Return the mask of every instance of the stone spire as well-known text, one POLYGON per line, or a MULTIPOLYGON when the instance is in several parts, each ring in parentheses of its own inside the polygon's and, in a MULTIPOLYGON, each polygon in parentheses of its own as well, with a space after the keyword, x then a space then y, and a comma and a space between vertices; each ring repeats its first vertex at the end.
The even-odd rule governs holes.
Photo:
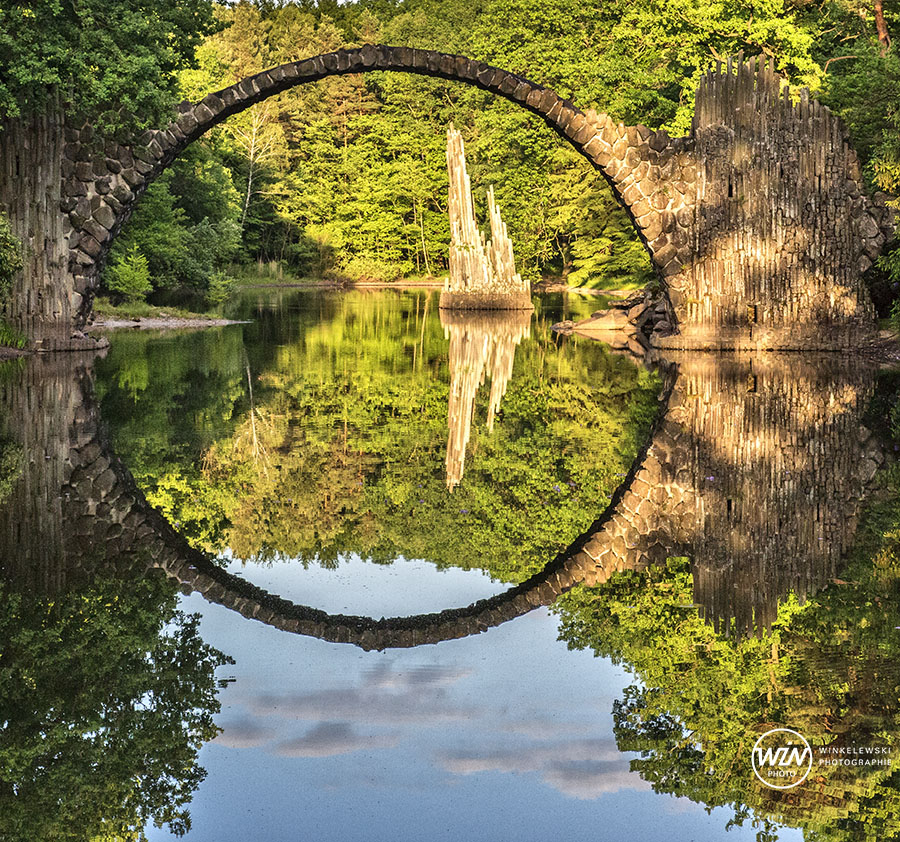
POLYGON ((491 236, 489 241, 480 230, 476 220, 470 180, 466 169, 464 145, 461 133, 451 125, 447 133, 447 157, 449 188, 448 208, 451 236, 449 255, 450 273, 439 305, 444 309, 532 309, 529 284, 516 271, 512 244, 495 199, 492 185, 488 192, 488 208, 491 236))

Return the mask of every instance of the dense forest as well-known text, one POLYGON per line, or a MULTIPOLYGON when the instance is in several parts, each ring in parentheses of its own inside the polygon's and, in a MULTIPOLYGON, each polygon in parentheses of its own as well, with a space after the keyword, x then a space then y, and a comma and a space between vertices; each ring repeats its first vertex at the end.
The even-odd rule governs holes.
MULTIPOLYGON (((895 193, 900 182, 900 65, 890 39, 900 20, 871 0, 698 3, 673 0, 595 2, 512 0, 360 0, 351 3, 265 0, 227 4, 181 0, 153 3, 153 24, 147 24, 145 0, 89 0, 73 8, 46 1, 0 9, 0 116, 44 108, 52 90, 69 90, 69 109, 125 136, 147 125, 158 125, 180 98, 195 99, 267 67, 351 45, 384 42, 460 53, 512 70, 624 122, 683 133, 689 125, 695 83, 713 60, 740 51, 771 56, 793 86, 807 85, 845 119, 864 162, 870 186, 895 193)), ((388 281, 411 276, 439 276, 446 271, 449 234, 446 214, 445 129, 452 122, 464 132, 477 200, 492 183, 513 238, 519 267, 528 278, 564 277, 569 284, 615 288, 648 280, 649 260, 600 175, 535 117, 501 99, 457 83, 391 73, 329 79, 291 90, 235 117, 198 143, 150 189, 114 251, 103 282, 114 297, 140 298, 162 290, 191 303, 215 304, 228 296, 232 277, 253 269, 280 275, 388 281)), ((890 249, 869 276, 884 311, 900 287, 900 256, 890 249)))

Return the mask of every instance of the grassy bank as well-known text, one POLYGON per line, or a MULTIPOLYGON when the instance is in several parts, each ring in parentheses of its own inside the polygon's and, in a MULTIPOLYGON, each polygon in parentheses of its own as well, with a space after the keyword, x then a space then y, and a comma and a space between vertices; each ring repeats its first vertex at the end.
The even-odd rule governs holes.
POLYGON ((167 306, 163 307, 153 305, 146 302, 124 302, 120 304, 114 304, 107 298, 97 297, 94 302, 93 310, 95 321, 122 320, 138 320, 147 318, 162 319, 187 319, 191 320, 204 319, 221 319, 221 314, 213 310, 197 312, 178 307, 167 306))

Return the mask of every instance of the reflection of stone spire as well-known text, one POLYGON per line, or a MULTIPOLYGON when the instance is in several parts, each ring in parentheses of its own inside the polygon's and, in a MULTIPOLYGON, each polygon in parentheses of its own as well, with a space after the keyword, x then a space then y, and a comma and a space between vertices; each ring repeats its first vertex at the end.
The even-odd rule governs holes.
POLYGON ((493 422, 511 377, 516 346, 530 333, 530 314, 522 311, 501 314, 487 313, 452 313, 441 311, 441 322, 450 341, 449 353, 451 380, 448 413, 449 432, 446 461, 447 485, 451 492, 459 483, 463 475, 466 449, 470 435, 477 391, 488 375, 492 379, 487 422, 489 432, 493 427, 493 422))
POLYGON ((449 255, 450 271, 440 306, 452 309, 531 309, 530 285, 516 272, 512 244, 495 200, 493 186, 488 191, 488 209, 492 239, 487 240, 477 225, 470 180, 466 168, 464 146, 461 134, 451 126, 448 130, 447 158, 449 187, 448 209, 451 235, 449 255), (467 295, 474 296, 467 302, 463 297, 467 295))

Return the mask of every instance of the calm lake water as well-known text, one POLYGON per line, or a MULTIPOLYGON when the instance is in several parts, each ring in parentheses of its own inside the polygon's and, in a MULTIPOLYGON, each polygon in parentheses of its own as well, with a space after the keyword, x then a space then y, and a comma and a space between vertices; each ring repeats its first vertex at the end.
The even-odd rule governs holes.
POLYGON ((595 300, 539 298, 534 315, 491 316, 440 313, 435 291, 319 292, 258 290, 246 292, 233 313, 247 324, 189 332, 117 332, 104 358, 44 356, 0 368, 0 605, 0 839, 131 840, 142 826, 151 841, 187 831, 187 840, 547 840, 889 839, 900 834, 900 781, 891 762, 900 731, 900 553, 895 550, 898 515, 890 415, 900 384, 896 375, 835 355, 695 355, 640 361, 585 338, 555 336, 549 325, 595 310, 595 300), (751 761, 755 742, 779 726, 796 732, 809 743, 809 769, 782 768, 790 787, 768 786, 751 761))

